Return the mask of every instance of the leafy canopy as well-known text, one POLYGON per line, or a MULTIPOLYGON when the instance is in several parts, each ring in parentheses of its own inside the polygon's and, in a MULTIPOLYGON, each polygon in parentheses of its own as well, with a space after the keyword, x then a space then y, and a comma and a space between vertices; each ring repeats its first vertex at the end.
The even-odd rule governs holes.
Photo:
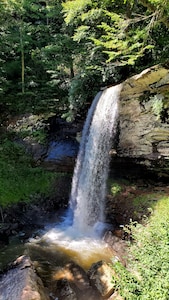
POLYGON ((168 1, 152 0, 138 0, 137 2, 133 0, 121 0, 119 1, 115 0, 111 1, 107 0, 98 2, 89 0, 85 1, 74 0, 72 1, 67 1, 62 4, 65 17, 66 24, 74 24, 74 30, 73 39, 79 42, 84 40, 93 42, 96 53, 101 52, 107 56, 106 62, 113 62, 117 65, 134 64, 141 57, 142 57, 148 53, 152 53, 155 48, 154 34, 153 29, 159 29, 160 23, 167 25, 167 21, 169 9, 168 1), (93 20, 95 21, 95 25, 93 24, 93 20))

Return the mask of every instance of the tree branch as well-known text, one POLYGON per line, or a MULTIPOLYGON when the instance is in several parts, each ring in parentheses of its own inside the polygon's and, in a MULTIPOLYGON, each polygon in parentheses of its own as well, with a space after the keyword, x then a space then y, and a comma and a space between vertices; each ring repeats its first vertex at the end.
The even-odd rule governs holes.
MULTIPOLYGON (((163 23, 168 29, 169 27, 169 19, 167 15, 165 15, 165 11, 162 7, 161 9, 161 11, 159 7, 159 13, 160 11, 159 15, 160 17, 158 21, 163 23)), ((153 12, 157 11, 157 7, 151 3, 150 4, 149 0, 139 0, 142 5, 147 8, 152 12, 153 12)))

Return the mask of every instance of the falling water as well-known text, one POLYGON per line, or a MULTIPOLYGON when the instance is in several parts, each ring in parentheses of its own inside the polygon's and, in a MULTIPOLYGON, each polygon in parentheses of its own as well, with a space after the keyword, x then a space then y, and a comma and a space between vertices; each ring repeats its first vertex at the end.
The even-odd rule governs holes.
POLYGON ((106 182, 108 174, 110 155, 109 153, 111 148, 114 135, 115 135, 118 112, 118 100, 121 88, 121 84, 107 89, 97 94, 89 111, 84 128, 82 138, 81 144, 73 177, 70 204, 74 211, 74 216, 73 227, 78 229, 81 233, 88 233, 98 221, 104 222, 104 202, 106 190, 106 182))

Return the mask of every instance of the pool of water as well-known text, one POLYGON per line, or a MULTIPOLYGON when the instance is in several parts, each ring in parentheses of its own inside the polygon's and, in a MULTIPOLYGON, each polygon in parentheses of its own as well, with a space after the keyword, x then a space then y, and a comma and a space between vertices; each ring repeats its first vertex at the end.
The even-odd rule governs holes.
POLYGON ((46 159, 45 160, 45 161, 49 161, 53 160, 58 161, 62 160, 66 157, 76 157, 78 152, 79 144, 76 139, 72 139, 68 138, 69 139, 60 139, 56 141, 52 141, 49 145, 49 146, 46 159))

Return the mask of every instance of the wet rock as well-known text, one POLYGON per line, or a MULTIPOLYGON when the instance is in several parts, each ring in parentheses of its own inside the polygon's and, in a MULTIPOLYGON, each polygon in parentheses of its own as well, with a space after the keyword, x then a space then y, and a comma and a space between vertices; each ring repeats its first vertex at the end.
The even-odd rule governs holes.
POLYGON ((53 274, 53 277, 54 281, 52 285, 56 286, 56 291, 53 293, 60 299, 64 299, 91 300, 102 300, 101 294, 99 292, 96 288, 92 286, 85 270, 78 265, 73 262, 69 262, 63 267, 58 267, 53 274))
POLYGON ((32 264, 29 258, 25 256, 20 256, 14 263, 11 268, 5 274, 1 276, 0 281, 0 299, 7 300, 5 299, 12 300, 49 300, 49 298, 43 285, 41 279, 37 276, 32 264))
POLYGON ((114 232, 108 231, 105 234, 103 238, 106 243, 113 249, 115 255, 114 256, 114 260, 119 261, 125 266, 126 264, 127 251, 126 253, 127 246, 126 242, 123 240, 121 239, 124 238, 124 233, 123 231, 119 229, 120 230, 114 230, 114 232))
POLYGON ((47 145, 40 143, 29 137, 26 137, 22 142, 27 152, 31 154, 34 161, 36 165, 39 165, 44 158, 46 154, 47 150, 47 145))
POLYGON ((49 117, 47 121, 48 124, 49 134, 58 135, 63 138, 70 137, 76 137, 77 133, 81 132, 83 127, 84 119, 83 121, 81 117, 80 120, 75 120, 71 122, 67 122, 65 119, 61 118, 56 115, 53 116, 49 117))
POLYGON ((91 286, 86 272, 78 265, 72 262, 66 265, 66 270, 70 273, 72 277, 71 284, 73 285, 79 300, 86 300, 84 299, 93 300, 97 300, 101 299, 101 295, 100 294, 96 289, 91 286))
POLYGON ((3 221, 0 225, 0 244, 8 244, 8 238, 11 236, 22 233, 22 239, 26 239, 30 237, 35 229, 43 229, 47 223, 56 223, 64 212, 63 210, 67 207, 70 192, 72 177, 68 174, 64 174, 55 179, 51 188, 50 196, 36 195, 30 196, 30 202, 25 202, 23 201, 13 205, 5 207, 3 210, 3 221))
POLYGON ((58 292, 57 293, 58 299, 63 300, 78 300, 78 299, 75 292, 73 290, 70 285, 69 281, 65 279, 62 279, 57 282, 57 288, 58 292))
POLYGON ((72 262, 69 262, 65 267, 65 271, 69 273, 75 286, 77 287, 77 289, 81 290, 81 291, 89 288, 90 286, 90 285, 86 272, 78 265, 72 262))
POLYGON ((54 138, 49 142, 47 153, 42 165, 44 167, 48 170, 53 171, 72 172, 75 164, 75 160, 77 156, 79 145, 79 144, 75 138, 60 138, 56 138, 52 137, 54 138))
POLYGON ((49 171, 61 172, 66 173, 72 173, 75 165, 75 157, 64 157, 63 159, 59 161, 60 160, 44 160, 41 164, 42 167, 49 171))
POLYGON ((90 280, 92 284, 100 293, 103 298, 106 299, 110 297, 110 295, 112 295, 114 291, 114 285, 112 282, 112 276, 116 275, 115 274, 114 270, 107 263, 103 261, 100 261, 92 265, 88 272, 88 275, 90 280))

